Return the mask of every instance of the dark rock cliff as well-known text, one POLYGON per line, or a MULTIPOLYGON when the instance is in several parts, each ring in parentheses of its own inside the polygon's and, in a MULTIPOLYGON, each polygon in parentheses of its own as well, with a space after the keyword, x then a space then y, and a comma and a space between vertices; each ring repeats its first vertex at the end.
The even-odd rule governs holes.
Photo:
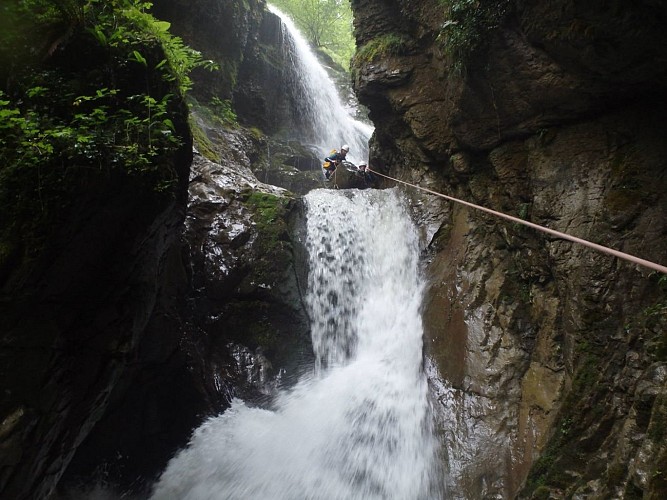
POLYGON ((171 22, 171 32, 183 39, 192 47, 202 52, 203 56, 219 64, 221 70, 213 72, 201 68, 193 75, 196 82, 193 92, 198 98, 207 101, 214 97, 224 100, 231 99, 238 82, 239 72, 244 60, 256 44, 260 26, 264 17, 265 1, 253 0, 243 2, 203 0, 158 0, 153 3, 153 12, 156 17, 171 22))
MULTIPOLYGON (((6 161, 2 166, 3 203, 8 192, 15 206, 39 207, 34 219, 22 219, 32 212, 10 212, 13 217, 2 220, 2 278, 0 282, 0 379, 3 385, 0 406, 0 498, 50 498, 75 450, 104 413, 117 380, 132 361, 154 309, 168 252, 179 236, 183 221, 192 144, 184 100, 176 97, 165 111, 181 144, 168 154, 156 154, 153 166, 144 162, 145 171, 132 170, 132 164, 122 164, 122 154, 112 156, 118 164, 103 164, 101 153, 93 168, 72 150, 55 164, 49 162, 49 149, 42 143, 43 168, 36 198, 29 175, 20 185, 11 184, 27 169, 21 162, 13 171, 6 161)), ((99 75, 116 77, 116 107, 126 105, 121 97, 143 91, 159 102, 168 92, 177 95, 179 90, 143 65, 118 65, 111 51, 103 51, 86 32, 63 37, 34 72, 46 70, 55 80, 42 83, 44 92, 55 82, 63 93, 47 105, 72 104, 67 90, 76 86, 80 95, 93 94, 104 85, 99 75)), ((156 65, 164 55, 156 46, 144 48, 147 60, 156 65)), ((22 76, 18 70, 4 89, 11 96, 22 76)), ((110 103, 101 114, 107 113, 98 126, 106 125, 117 109, 110 103)), ((52 109, 52 124, 69 109, 52 109)), ((79 136, 80 145, 88 139, 79 136)), ((85 108, 85 102, 73 105, 85 108)))
MULTIPOLYGON (((301 250, 289 240, 300 214, 291 194, 259 182, 249 169, 262 157, 267 139, 258 131, 209 123, 201 116, 189 121, 216 153, 215 163, 192 151, 188 112, 180 96, 163 111, 182 145, 168 155, 155 150, 157 174, 118 170, 85 150, 99 168, 86 169, 72 152, 65 149, 60 167, 73 182, 51 202, 45 189, 49 165, 37 166, 29 185, 20 189, 3 163, 0 196, 39 209, 51 226, 26 235, 14 230, 31 221, 3 220, 0 229, 1 402, 0 407, 0 498, 50 498, 58 486, 58 495, 100 484, 125 493, 145 494, 155 476, 203 419, 224 409, 236 394, 259 402, 279 384, 284 384, 309 362, 307 322, 301 309, 296 258, 301 250)), ((1 37, 2 92, 17 93, 17 82, 33 78, 20 51, 49 42, 48 55, 30 60, 44 75, 65 75, 62 95, 54 95, 58 113, 81 112, 73 121, 89 119, 83 108, 100 100, 96 116, 102 123, 125 103, 122 98, 147 92, 160 103, 181 92, 158 71, 165 53, 144 38, 130 49, 107 44, 109 37, 98 33, 96 39, 75 18, 62 36, 44 31, 43 36, 1 37)), ((238 76, 249 53, 256 55, 264 11, 263 2, 156 2, 154 13, 172 22, 173 31, 220 64, 221 72, 196 71, 194 97, 210 104, 214 97, 226 101, 245 88, 238 76)), ((244 118, 251 123, 276 123, 270 103, 244 118)), ((123 133, 139 118, 122 109, 123 133)), ((52 81, 31 89, 31 93, 50 92, 52 81)), ((7 144, 7 124, 3 121, 1 144, 7 144)), ((284 157, 294 157, 288 145, 284 157)), ((61 128, 70 134, 71 122, 61 128)), ((77 139, 87 145, 86 134, 77 139)))
POLYGON ((289 238, 298 226, 299 211, 292 197, 282 189, 259 183, 248 167, 245 152, 253 147, 237 133, 229 133, 225 138, 227 162, 214 163, 195 153, 191 174, 184 235, 179 245, 173 247, 164 267, 162 288, 134 362, 116 388, 109 409, 79 448, 70 465, 62 490, 84 490, 97 480, 119 494, 146 494, 170 458, 187 443, 191 433, 205 418, 225 411, 234 396, 260 404, 279 386, 291 383, 303 368, 309 366, 312 350, 309 346, 308 323, 302 309, 298 265, 300 248, 289 238))
MULTIPOLYGON (((664 29, 667 13, 661 2, 532 2, 450 2, 397 0, 382 3, 354 0, 355 28, 360 51, 355 68, 355 86, 376 125, 370 164, 425 186, 664 264, 667 260, 667 221, 665 124, 667 61, 661 51, 667 41, 664 29)), ((425 308, 428 353, 439 404, 443 441, 448 450, 450 494, 456 498, 661 497, 665 494, 664 470, 666 451, 661 431, 665 423, 667 302, 664 276, 616 259, 413 192, 428 245, 426 271, 430 283, 425 308)))
MULTIPOLYGON (((267 66, 261 57, 260 47, 280 28, 277 17, 263 11, 264 3, 206 2, 156 2, 155 15, 170 22, 172 30, 188 44, 219 64, 221 71, 195 73, 190 122, 195 131, 195 143, 207 156, 195 150, 189 184, 189 195, 183 234, 165 257, 161 285, 152 315, 131 364, 112 392, 108 409, 77 450, 60 485, 61 492, 86 491, 97 482, 118 494, 146 495, 156 477, 204 419, 225 410, 235 396, 260 404, 278 387, 290 383, 311 361, 307 320, 302 309, 299 277, 300 245, 292 236, 300 225, 300 209, 290 192, 260 182, 250 169, 266 169, 270 162, 287 162, 298 157, 301 147, 272 141, 257 129, 248 129, 235 122, 223 122, 215 113, 213 102, 235 101, 237 95, 262 95, 260 106, 232 106, 238 113, 238 121, 271 131, 280 118, 279 97, 260 89, 284 85, 280 61, 267 66), (255 76, 269 71, 274 76, 257 91, 255 76)), ((281 51, 278 37, 272 51, 281 51)))

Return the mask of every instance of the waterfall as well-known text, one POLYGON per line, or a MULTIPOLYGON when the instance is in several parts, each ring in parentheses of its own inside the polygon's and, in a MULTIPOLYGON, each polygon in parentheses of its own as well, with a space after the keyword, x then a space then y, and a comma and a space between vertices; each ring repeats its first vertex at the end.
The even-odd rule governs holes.
POLYGON ((154 489, 153 499, 245 499, 300 500, 304 499, 415 500, 443 497, 436 484, 439 473, 436 441, 433 437, 425 377, 422 370, 422 326, 420 307, 423 286, 418 273, 418 236, 399 195, 393 191, 349 191, 315 190, 305 197, 307 212, 307 241, 310 269, 306 302, 312 319, 313 343, 317 360, 315 369, 292 388, 278 395, 271 409, 251 407, 236 399, 227 413, 210 419, 196 430, 188 446, 173 458, 154 489))
POLYGON ((368 159, 368 141, 373 131, 371 126, 353 118, 348 109, 344 106, 332 80, 320 63, 303 36, 296 28, 291 19, 274 6, 268 5, 269 10, 282 20, 283 42, 286 52, 285 57, 293 68, 295 77, 291 83, 292 91, 296 97, 300 122, 305 125, 302 133, 307 135, 299 138, 300 142, 313 144, 321 158, 327 156, 333 148, 338 149, 344 144, 348 144, 350 148, 348 159, 354 163, 365 163, 368 159))

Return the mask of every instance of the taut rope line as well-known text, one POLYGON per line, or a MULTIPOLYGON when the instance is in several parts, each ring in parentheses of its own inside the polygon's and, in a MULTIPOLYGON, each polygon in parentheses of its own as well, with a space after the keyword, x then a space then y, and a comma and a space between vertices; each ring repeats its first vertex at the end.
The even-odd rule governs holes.
POLYGON ((429 193, 446 199, 487 213, 537 230, 572 242, 578 243, 593 249, 642 266, 667 274, 667 267, 626 253, 622 252, 558 231, 500 212, 459 199, 413 184, 386 175, 378 172, 367 167, 373 173, 396 182, 404 184, 429 193))

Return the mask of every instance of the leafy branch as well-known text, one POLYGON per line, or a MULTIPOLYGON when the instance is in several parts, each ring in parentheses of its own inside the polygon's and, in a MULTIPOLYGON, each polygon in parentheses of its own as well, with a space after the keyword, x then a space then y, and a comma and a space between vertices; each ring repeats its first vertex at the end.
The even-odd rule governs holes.
POLYGON ((186 118, 183 94, 193 85, 187 73, 198 67, 215 67, 169 32, 169 24, 150 16, 151 3, 133 0, 17 0, 3 7, 5 31, 0 32, 0 118, 0 209, 5 215, 0 226, 0 275, 22 257, 46 244, 49 227, 69 209, 89 183, 130 177, 148 191, 172 193, 178 177, 174 168, 174 152, 186 140, 174 117, 186 118))

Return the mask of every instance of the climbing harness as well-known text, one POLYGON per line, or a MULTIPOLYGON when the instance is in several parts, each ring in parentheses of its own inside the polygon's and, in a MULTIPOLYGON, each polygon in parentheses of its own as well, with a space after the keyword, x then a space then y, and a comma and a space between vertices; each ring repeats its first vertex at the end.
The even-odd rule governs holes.
POLYGON ((572 242, 578 243, 593 249, 648 268, 662 273, 667 274, 667 267, 626 253, 622 252, 573 236, 503 213, 459 199, 413 184, 386 175, 366 167, 372 172, 387 179, 410 186, 423 191, 443 198, 487 213, 537 230, 572 242))

